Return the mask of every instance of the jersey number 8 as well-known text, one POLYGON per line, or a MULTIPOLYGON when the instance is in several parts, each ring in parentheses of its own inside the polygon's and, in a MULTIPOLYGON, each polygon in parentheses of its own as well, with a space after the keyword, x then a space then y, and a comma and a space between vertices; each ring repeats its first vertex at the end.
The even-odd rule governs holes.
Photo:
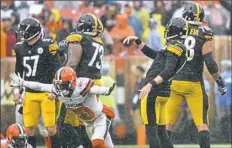
POLYGON ((96 61, 96 67, 97 69, 101 69, 102 68, 102 64, 101 66, 104 54, 104 50, 103 46, 97 43, 93 42, 92 46, 95 47, 95 51, 92 58, 89 63, 88 66, 93 66, 96 61), (101 54, 100 55, 100 56, 97 55, 101 54), (99 57, 98 59, 96 58, 99 57))
POLYGON ((186 46, 187 50, 186 54, 187 60, 187 61, 191 61, 194 57, 194 49, 196 41, 194 37, 190 36, 188 36, 185 38, 184 45, 186 46))

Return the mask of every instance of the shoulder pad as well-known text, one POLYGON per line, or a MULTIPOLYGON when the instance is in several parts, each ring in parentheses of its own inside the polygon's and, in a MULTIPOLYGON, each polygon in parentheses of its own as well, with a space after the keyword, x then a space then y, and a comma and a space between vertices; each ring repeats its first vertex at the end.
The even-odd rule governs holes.
POLYGON ((201 27, 200 28, 203 34, 203 36, 205 40, 209 40, 209 41, 213 40, 213 35, 214 37, 212 29, 208 28, 210 27, 203 26, 201 27))
POLYGON ((83 36, 80 34, 70 34, 66 39, 67 43, 80 43, 82 40, 83 36))
POLYGON ((48 48, 50 53, 54 55, 55 53, 56 55, 56 53, 59 48, 60 47, 56 44, 58 43, 55 43, 52 39, 51 41, 50 39, 48 48))
POLYGON ((186 49, 184 45, 182 43, 176 42, 172 42, 168 44, 166 48, 167 50, 168 51, 173 53, 178 56, 179 56, 183 55, 181 54, 184 53, 186 49))
POLYGON ((23 44, 22 40, 21 42, 17 42, 14 46, 12 50, 12 56, 16 56, 16 54, 19 49, 19 47, 23 44))
POLYGON ((77 84, 76 85, 78 86, 76 86, 80 93, 83 97, 87 94, 92 86, 93 86, 94 82, 94 81, 88 78, 77 78, 77 84))

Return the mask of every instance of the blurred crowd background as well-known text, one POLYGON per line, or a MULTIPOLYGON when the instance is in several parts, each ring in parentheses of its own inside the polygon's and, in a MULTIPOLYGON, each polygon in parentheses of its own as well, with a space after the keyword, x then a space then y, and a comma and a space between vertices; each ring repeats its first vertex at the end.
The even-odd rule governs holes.
MULTIPOLYGON (((1 131, 5 130, 6 126, 14 122, 14 108, 12 100, 12 91, 9 85, 9 73, 14 70, 14 64, 15 60, 12 56, 12 49, 17 40, 15 33, 20 20, 30 16, 37 18, 44 27, 45 36, 59 42, 67 37, 71 32, 75 31, 75 24, 80 15, 87 13, 92 13, 100 18, 105 28, 102 38, 105 45, 105 61, 103 65, 103 79, 106 83, 110 81, 110 77, 117 80, 118 84, 116 92, 112 95, 110 99, 102 98, 104 102, 117 110, 118 114, 113 125, 112 132, 116 140, 115 144, 125 144, 130 143, 143 142, 143 138, 139 137, 137 133, 142 131, 142 124, 139 113, 139 108, 136 101, 137 88, 151 62, 148 58, 144 57, 134 44, 126 46, 122 44, 123 39, 130 35, 135 35, 142 39, 149 46, 155 50, 160 50, 165 43, 164 36, 165 25, 173 17, 181 16, 184 4, 188 1, 165 1, 161 0, 147 1, 127 1, 105 0, 67 1, 45 1, 41 0, 33 1, 23 1, 1 0, 1 106, 1 131), (13 116, 3 116, 5 111, 13 116)), ((231 138, 231 40, 231 1, 225 0, 209 1, 195 1, 202 5, 205 11, 205 17, 203 25, 208 26, 213 30, 215 36, 213 49, 215 57, 219 65, 220 70, 228 85, 228 92, 226 96, 219 96, 217 89, 212 79, 206 71, 205 76, 205 84, 209 94, 211 107, 210 114, 212 137, 212 142, 230 142, 231 138)), ((181 117, 177 123, 174 135, 174 143, 195 143, 196 139, 195 128, 187 107, 183 106, 181 117)))

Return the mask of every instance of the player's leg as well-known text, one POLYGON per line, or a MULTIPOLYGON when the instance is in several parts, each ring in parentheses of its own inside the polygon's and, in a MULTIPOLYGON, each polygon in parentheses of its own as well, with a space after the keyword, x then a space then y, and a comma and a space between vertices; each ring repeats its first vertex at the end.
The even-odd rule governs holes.
POLYGON ((171 137, 172 133, 172 130, 173 126, 178 118, 179 117, 179 113, 183 105, 184 101, 184 97, 181 95, 179 94, 183 94, 185 90, 184 89, 185 86, 183 86, 184 84, 179 81, 174 81, 173 79, 171 89, 171 93, 169 98, 165 106, 165 111, 166 129, 169 137, 171 137))
POLYGON ((46 93, 42 93, 40 94, 41 104, 41 109, 43 121, 46 128, 48 132, 49 137, 50 135, 51 144, 53 148, 60 147, 60 142, 58 138, 56 126, 56 106, 54 98, 53 100, 52 100, 48 98, 48 94, 46 93))
POLYGON ((173 144, 171 142, 170 138, 167 133, 166 128, 165 110, 166 102, 168 101, 168 97, 164 97, 158 96, 156 99, 155 110, 156 108, 156 122, 158 125, 158 137, 160 141, 160 144, 162 148, 173 148, 173 144))
POLYGON ((27 92, 25 96, 25 98, 23 102, 23 119, 24 125, 26 129, 28 135, 29 135, 28 139, 28 143, 32 145, 33 148, 37 147, 36 146, 36 141, 35 136, 34 136, 37 130, 37 125, 39 121, 40 117, 41 110, 40 109, 40 100, 38 100, 38 94, 36 93, 31 93, 27 92))
POLYGON ((38 123, 38 127, 37 125, 40 135, 44 137, 45 144, 46 148, 52 148, 50 137, 49 138, 48 132, 45 126, 44 126, 42 118, 40 118, 40 122, 38 123))
POLYGON ((208 107, 209 109, 208 97, 205 91, 204 86, 204 85, 199 82, 195 82, 192 86, 192 91, 191 95, 186 96, 186 100, 191 113, 195 124, 198 130, 199 140, 199 144, 201 148, 210 148, 210 138, 208 124, 208 107))
POLYGON ((92 148, 92 144, 90 139, 87 134, 86 129, 86 127, 85 126, 81 124, 80 126, 74 128, 78 129, 77 128, 82 132, 80 132, 81 138, 82 143, 83 147, 92 148))
POLYGON ((156 122, 155 108, 155 104, 156 96, 150 95, 149 95, 142 98, 141 103, 141 114, 143 121, 145 125, 146 130, 146 134, 149 142, 149 147, 152 148, 158 148, 160 147, 159 140, 157 134, 157 127, 158 129, 156 122))
POLYGON ((81 132, 79 126, 79 122, 78 118, 77 118, 75 113, 70 110, 67 110, 64 104, 62 102, 60 109, 59 117, 57 123, 61 144, 62 147, 65 148, 72 147, 76 147, 80 148, 84 146, 82 146, 81 136, 81 132))
POLYGON ((101 113, 94 121, 92 125, 92 135, 90 132, 89 136, 91 136, 92 146, 94 148, 113 148, 114 146, 111 139, 108 139, 112 137, 108 136, 108 138, 107 135, 109 134, 109 128, 111 124, 111 119, 108 117, 107 117, 105 113, 101 113), (105 140, 107 136, 107 138, 107 143, 105 140))

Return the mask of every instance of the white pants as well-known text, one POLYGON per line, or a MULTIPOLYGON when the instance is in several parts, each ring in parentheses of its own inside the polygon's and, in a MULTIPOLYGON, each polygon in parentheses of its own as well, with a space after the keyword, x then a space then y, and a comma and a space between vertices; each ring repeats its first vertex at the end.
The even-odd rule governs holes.
POLYGON ((105 113, 101 113, 96 119, 90 122, 84 122, 86 127, 87 133, 89 137, 91 140, 92 141, 96 139, 99 139, 104 140, 105 144, 108 148, 113 148, 114 146, 112 142, 112 140, 109 132, 109 128, 111 124, 111 120, 106 117, 105 113))

